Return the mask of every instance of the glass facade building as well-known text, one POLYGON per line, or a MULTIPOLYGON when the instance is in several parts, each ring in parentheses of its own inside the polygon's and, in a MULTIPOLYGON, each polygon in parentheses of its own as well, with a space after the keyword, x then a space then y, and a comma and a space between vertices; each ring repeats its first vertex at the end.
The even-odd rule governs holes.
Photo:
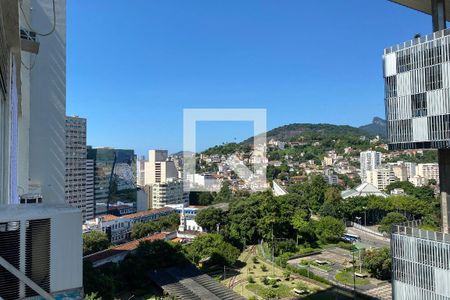
POLYGON ((137 191, 136 184, 136 157, 133 150, 129 150, 108 148, 94 148, 88 147, 88 159, 94 160, 94 204, 95 216, 110 213, 123 211, 129 213, 136 212, 137 191))

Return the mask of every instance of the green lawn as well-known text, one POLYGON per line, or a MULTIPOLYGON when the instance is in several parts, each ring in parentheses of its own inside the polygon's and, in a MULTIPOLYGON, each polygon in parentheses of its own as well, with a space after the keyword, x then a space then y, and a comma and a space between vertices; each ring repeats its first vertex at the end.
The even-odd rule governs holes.
POLYGON ((251 291, 257 295, 264 298, 267 293, 269 290, 273 290, 277 294, 278 298, 283 298, 287 297, 292 296, 291 290, 293 290, 291 288, 283 284, 278 284, 277 288, 273 288, 270 286, 265 286, 260 284, 254 283, 246 285, 246 289, 250 290, 251 291))
MULTIPOLYGON (((338 280, 338 281, 348 285, 353 285, 354 281, 353 272, 352 270, 345 270, 337 274, 336 275, 336 280, 338 280)), ((364 278, 360 278, 355 276, 355 281, 356 285, 365 285, 370 283, 370 281, 368 279, 364 278)))

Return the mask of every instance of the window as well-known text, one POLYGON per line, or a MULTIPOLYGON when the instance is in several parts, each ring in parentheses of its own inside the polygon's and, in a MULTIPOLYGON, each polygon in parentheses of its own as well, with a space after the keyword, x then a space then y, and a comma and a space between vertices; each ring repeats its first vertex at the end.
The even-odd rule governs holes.
POLYGON ((427 115, 427 102, 426 93, 422 93, 420 94, 412 95, 411 98, 412 117, 423 117, 427 115))
POLYGON ((439 89, 443 88, 442 87, 442 66, 440 65, 436 65, 431 67, 425 68, 425 87, 427 91, 439 89))
POLYGON ((397 97, 397 83, 396 76, 390 76, 385 78, 385 98, 388 98, 397 97))

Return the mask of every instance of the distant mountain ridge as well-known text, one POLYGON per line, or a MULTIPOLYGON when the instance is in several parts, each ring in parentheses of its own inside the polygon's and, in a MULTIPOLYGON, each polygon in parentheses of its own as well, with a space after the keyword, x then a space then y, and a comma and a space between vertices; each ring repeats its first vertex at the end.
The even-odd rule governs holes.
MULTIPOLYGON (((318 124, 304 123, 295 123, 282 126, 269 130, 266 134, 267 141, 274 140, 286 142, 297 141, 301 141, 310 142, 318 139, 346 139, 350 137, 357 138, 364 136, 368 138, 372 138, 378 135, 382 138, 386 138, 386 121, 376 116, 370 124, 359 127, 355 127, 347 125, 338 125, 322 123, 318 124)), ((253 143, 253 136, 239 143, 231 143, 224 145, 217 145, 206 150, 202 153, 214 152, 218 151, 222 153, 232 153, 236 150, 244 146, 248 146, 253 143)))
POLYGON ((382 138, 385 139, 387 136, 387 121, 379 117, 374 117, 372 123, 358 127, 361 129, 372 135, 378 135, 382 138))

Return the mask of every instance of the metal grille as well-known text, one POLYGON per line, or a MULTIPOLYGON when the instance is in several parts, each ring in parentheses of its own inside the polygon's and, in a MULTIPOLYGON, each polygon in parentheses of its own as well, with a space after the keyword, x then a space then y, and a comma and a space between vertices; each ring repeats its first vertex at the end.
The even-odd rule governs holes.
MULTIPOLYGON (((20 222, 9 222, 7 223, 0 223, 0 256, 2 257, 17 269, 19 269, 20 265, 20 222)), ((0 266, 0 298, 7 300, 19 299, 19 280, 7 270, 0 266)))
MULTIPOLYGON (((38 220, 32 220, 28 221, 26 232, 26 258, 25 269, 26 276, 36 283, 43 289, 48 292, 50 291, 50 219, 42 219, 38 220)), ((26 297, 38 296, 37 294, 27 286, 26 291, 26 297)))

